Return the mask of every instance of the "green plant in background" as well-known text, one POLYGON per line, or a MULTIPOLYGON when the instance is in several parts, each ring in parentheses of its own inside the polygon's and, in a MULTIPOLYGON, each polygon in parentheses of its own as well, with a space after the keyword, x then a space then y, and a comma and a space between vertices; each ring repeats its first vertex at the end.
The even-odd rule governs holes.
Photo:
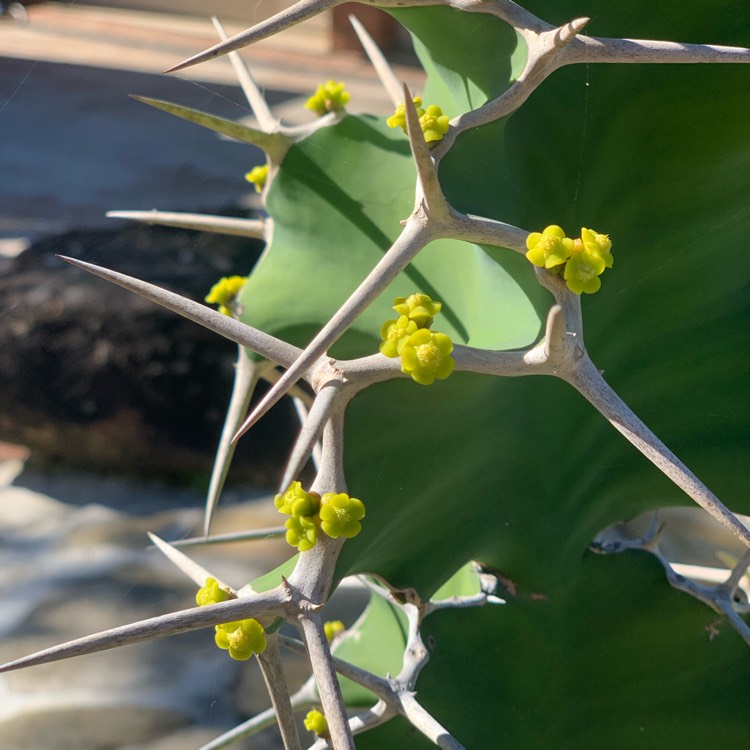
MULTIPOLYGON (((358 747, 682 747, 699 741, 738 746, 746 737, 748 606, 743 593, 750 533, 734 513, 749 512, 743 480, 746 385, 737 375, 746 366, 747 178, 750 161, 748 72, 732 67, 597 65, 601 63, 750 62, 749 49, 611 38, 607 35, 737 38, 743 28, 731 3, 650 4, 528 0, 528 10, 505 0, 388 9, 411 33, 428 78, 420 98, 401 86, 376 48, 354 23, 397 111, 394 120, 345 114, 342 85, 331 81, 313 97, 320 119, 298 130, 276 121, 235 51, 331 6, 330 1, 304 0, 280 15, 191 59, 178 68, 229 52, 259 123, 253 128, 162 101, 143 102, 264 149, 270 166, 262 190, 268 220, 251 222, 191 216, 185 226, 266 237, 269 249, 222 314, 148 284, 80 261, 70 261, 207 326, 239 344, 238 375, 207 504, 206 534, 237 438, 288 392, 295 398, 304 423, 280 485, 277 508, 290 517, 286 537, 301 553, 286 565, 237 592, 163 540, 153 540, 203 591, 199 607, 80 639, 13 662, 4 669, 18 668, 184 630, 219 626, 228 644, 238 622, 260 623, 246 638, 263 671, 273 708, 208 746, 220 748, 277 720, 286 748, 302 747, 293 713, 322 706, 326 728, 314 747, 358 747), (727 532, 709 553, 719 578, 691 577, 670 532, 685 493, 706 511, 691 522, 694 543, 717 522, 727 532), (319 610, 343 577, 358 574, 374 594, 360 620, 331 642, 319 610), (314 677, 290 697, 280 663, 279 646, 308 654, 314 677), (641 412, 726 500, 729 510, 633 412, 641 412), (276 383, 245 420, 251 389, 260 377, 276 383), (318 474, 307 491, 295 480, 312 454, 318 474), (601 274, 613 265, 611 236, 617 247, 617 267, 599 294, 601 274), (299 628, 302 642, 277 632, 284 620, 299 628), (441 334, 429 328, 439 311, 441 334)), ((131 218, 177 223, 175 215, 132 213, 131 218)))

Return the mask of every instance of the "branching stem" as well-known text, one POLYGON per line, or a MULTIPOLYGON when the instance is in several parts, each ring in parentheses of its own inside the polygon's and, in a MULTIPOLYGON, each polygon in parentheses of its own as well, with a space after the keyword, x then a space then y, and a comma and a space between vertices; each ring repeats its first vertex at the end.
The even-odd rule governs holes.
POLYGON ((333 750, 355 750, 354 741, 349 725, 341 690, 331 656, 328 642, 326 638, 322 620, 316 613, 301 618, 299 624, 308 652, 326 718, 328 723, 333 750))
POLYGON ((297 360, 284 374, 258 405, 239 431, 235 439, 242 435, 276 403, 281 399, 291 385, 295 383, 340 337, 372 302, 411 261, 425 245, 435 238, 435 233, 428 227, 427 216, 418 210, 409 219, 400 235, 383 257, 357 289, 313 339, 297 360))
POLYGON ((750 548, 750 532, 723 504, 628 407, 603 378, 587 356, 564 379, 572 385, 630 442, 658 468, 689 496, 750 548))
POLYGON ((267 635, 267 648, 261 653, 257 657, 270 698, 275 711, 285 750, 301 750, 302 748, 290 699, 290 695, 279 651, 278 635, 267 635))
POLYGON ((435 744, 444 750, 466 750, 463 745, 459 742, 430 714, 420 705, 413 693, 402 693, 401 698, 401 706, 403 714, 411 724, 435 744))

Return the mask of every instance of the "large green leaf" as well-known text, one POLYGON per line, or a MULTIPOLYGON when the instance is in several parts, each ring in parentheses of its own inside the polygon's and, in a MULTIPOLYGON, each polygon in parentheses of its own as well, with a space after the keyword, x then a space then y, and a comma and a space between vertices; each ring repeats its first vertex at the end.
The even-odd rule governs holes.
MULTIPOLYGON (((746 646, 723 624, 714 638, 709 634, 717 615, 669 588, 656 562, 645 553, 633 553, 611 558, 589 557, 579 562, 576 574, 550 598, 530 598, 527 594, 501 607, 437 612, 426 620, 422 630, 433 654, 419 681, 418 699, 468 748, 592 748, 670 750, 692 746, 744 747, 750 726, 745 709, 748 695, 748 659, 746 646)), ((395 725, 357 737, 357 749, 392 747, 429 748, 429 743, 418 740, 406 725, 395 725)))
MULTIPOLYGON (((479 559, 512 580, 519 596, 503 608, 437 614, 427 622, 437 645, 419 696, 468 747, 499 746, 641 747, 680 748, 700 737, 737 744, 748 676, 741 640, 725 626, 713 641, 703 629, 715 616, 701 604, 670 590, 655 562, 639 554, 582 560, 588 543, 599 529, 657 507, 690 502, 568 387, 547 378, 501 380, 457 373, 427 389, 405 381, 380 384, 357 396, 347 412, 345 457, 349 488, 368 504, 364 532, 345 546, 339 562, 339 574, 371 571, 428 595, 470 558, 479 559)), ((584 301, 588 350, 617 391, 731 508, 750 513, 746 491, 748 334, 747 301, 750 170, 750 82, 748 66, 590 66, 557 70, 508 121, 463 135, 440 166, 445 193, 458 208, 536 229, 558 222, 574 235, 582 225, 612 234, 616 261, 599 294, 584 301)), ((365 118, 348 118, 291 149, 269 194, 268 207, 276 223, 273 244, 242 295, 250 323, 303 344, 375 264, 411 207, 414 175, 401 134, 365 118)), ((523 259, 505 252, 447 245, 428 248, 360 320, 337 353, 375 351, 376 334, 393 296, 422 289, 447 303, 435 326, 462 341, 501 348, 525 346, 539 331, 541 293, 523 259)), ((529 7, 555 23, 590 14, 588 33, 741 44, 749 12, 735 4, 709 2, 649 4, 537 0, 529 7)), ((416 9, 423 57, 458 107, 462 85, 469 103, 502 84, 477 74, 474 48, 465 49, 465 69, 446 75, 446 65, 462 65, 460 54, 447 55, 431 38, 462 39, 477 31, 477 18, 436 9, 416 9)), ((397 741, 412 748, 411 734, 395 725, 360 740, 362 747, 397 741)), ((508 33, 506 78, 513 76, 515 37, 508 33)))
MULTIPOLYGON (((269 191, 267 208, 274 221, 273 241, 243 289, 241 301, 245 308, 243 319, 284 339, 304 345, 356 288, 383 255, 401 229, 399 221, 408 216, 413 206, 415 173, 405 135, 373 117, 347 117, 337 125, 318 131, 291 149, 269 191)), ((359 319, 349 334, 331 350, 336 355, 346 357, 375 353, 382 323, 395 315, 391 309, 393 298, 419 290, 446 302, 439 328, 457 341, 500 348, 519 347, 530 343, 539 332, 540 314, 536 308, 541 297, 531 285, 532 278, 524 260, 509 252, 505 269, 491 259, 497 251, 486 252, 477 246, 446 239, 431 243, 406 270, 359 319), (488 300, 483 309, 478 311, 473 301, 480 295, 488 300), (522 283, 531 288, 531 294, 520 287, 522 283)))
MULTIPOLYGON (((738 439, 747 424, 746 388, 732 373, 746 371, 747 320, 742 316, 748 261, 742 242, 750 210, 746 204, 750 142, 737 112, 749 111, 746 67, 602 66, 558 71, 507 125, 502 172, 487 174, 485 152, 449 154, 440 173, 455 195, 484 191, 495 198, 495 217, 537 229, 552 221, 574 227, 591 224, 615 237, 617 262, 599 295, 585 302, 589 350, 624 396, 734 509, 747 511, 741 467, 746 448, 738 439), (697 130, 695 112, 709 111, 697 130), (526 199, 503 200, 511 192, 526 199)), ((427 592, 469 556, 488 553, 514 572, 523 568, 530 582, 563 578, 597 528, 655 507, 687 501, 574 394, 560 384, 537 380, 493 382, 478 376, 459 375, 425 390, 408 383, 388 383, 360 395, 351 408, 347 426, 349 479, 359 496, 377 498, 368 511, 368 533, 346 547, 341 564, 358 570, 372 567, 406 585, 424 584, 427 592), (445 536, 453 529, 461 537, 446 550, 445 536), (456 435, 465 450, 455 451, 456 435)))
POLYGON ((450 117, 475 109, 502 93, 517 76, 526 61, 526 46, 513 28, 495 17, 482 14, 468 14, 451 8, 435 7, 431 8, 393 8, 388 11, 412 33, 415 49, 428 76, 424 104, 438 103, 450 117))

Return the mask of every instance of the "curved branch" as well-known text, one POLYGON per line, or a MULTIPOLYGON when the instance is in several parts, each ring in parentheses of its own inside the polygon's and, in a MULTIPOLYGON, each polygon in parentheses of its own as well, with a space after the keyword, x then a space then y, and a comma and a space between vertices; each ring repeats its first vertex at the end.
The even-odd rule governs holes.
POLYGON ((589 358, 585 355, 576 367, 560 376, 574 387, 634 446, 690 497, 750 548, 750 531, 736 517, 669 449, 630 409, 606 382, 589 358))
POLYGON ((348 721, 343 698, 330 652, 321 617, 315 613, 300 618, 299 624, 307 649, 326 718, 333 747, 337 750, 356 750, 348 721))
POLYGON ((479 216, 463 214, 450 206, 451 235, 453 238, 477 244, 484 244, 511 249, 520 254, 525 254, 527 250, 525 242, 529 234, 528 231, 507 223, 479 216))
POLYGON ((717 45, 680 43, 663 41, 609 38, 598 38, 581 35, 564 52, 559 61, 560 65, 581 63, 672 63, 693 64, 716 63, 750 63, 750 49, 717 45))
POLYGON ((559 60, 565 49, 575 38, 578 32, 589 22, 589 18, 579 18, 559 28, 550 28, 546 31, 532 32, 520 29, 528 46, 528 56, 524 68, 514 83, 499 96, 476 109, 456 117, 451 123, 451 127, 434 151, 435 160, 439 161, 453 145, 458 135, 470 129, 496 121, 516 111, 546 78, 560 66, 559 60))

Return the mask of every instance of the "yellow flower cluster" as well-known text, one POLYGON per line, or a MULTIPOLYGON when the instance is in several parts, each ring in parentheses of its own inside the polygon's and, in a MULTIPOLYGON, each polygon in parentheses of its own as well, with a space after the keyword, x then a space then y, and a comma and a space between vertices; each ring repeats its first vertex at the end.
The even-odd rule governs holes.
POLYGON ((215 578, 207 578, 204 586, 200 588, 196 596, 196 602, 198 606, 205 606, 218 603, 229 600, 233 595, 220 587, 215 578))
POLYGON ((406 297, 395 298, 393 308, 399 315, 398 319, 386 321, 381 328, 382 343, 379 349, 383 355, 390 358, 401 357, 402 372, 410 375, 415 382, 425 385, 431 385, 436 379, 443 380, 453 372, 455 361, 450 355, 453 349, 453 343, 448 335, 429 330, 435 316, 442 307, 442 303, 433 301, 427 294, 416 293, 406 297))
POLYGON ((287 529, 286 536, 286 541, 301 552, 307 551, 313 548, 317 540, 319 525, 319 514, 321 499, 318 493, 304 491, 300 482, 294 481, 283 495, 278 493, 275 498, 275 505, 280 513, 290 516, 285 525, 287 529))
POLYGON ((247 277, 239 276, 221 278, 211 289, 208 295, 204 298, 207 303, 219 305, 218 311, 227 316, 232 316, 233 312, 232 308, 239 292, 247 281, 247 277))
POLYGON ((323 84, 318 86, 315 94, 309 98, 305 105, 307 109, 314 111, 318 116, 323 116, 329 112, 338 111, 343 111, 350 99, 350 95, 345 89, 345 83, 330 80, 323 84))
POLYGON ((328 736, 328 724, 324 714, 317 710, 310 710, 307 714, 304 720, 304 725, 307 730, 314 733, 318 736, 328 736))
MULTIPOLYGON (((449 119, 438 105, 429 105, 426 109, 422 107, 422 99, 416 96, 413 100, 421 128, 424 134, 425 140, 428 144, 439 142, 449 129, 449 119)), ((397 107, 393 115, 385 121, 390 128, 400 127, 407 133, 407 125, 405 104, 401 103, 397 107)))
POLYGON ((267 181, 269 170, 269 164, 254 167, 251 171, 246 173, 244 177, 249 182, 255 186, 255 191, 260 194, 263 190, 267 181))
POLYGON ((243 620, 232 622, 216 626, 215 642, 218 647, 229 652, 230 657, 236 660, 243 661, 248 659, 256 653, 262 653, 267 646, 263 626, 256 620, 251 618, 243 620))
POLYGON ((286 541, 301 552, 308 551, 315 546, 320 528, 328 536, 334 538, 352 538, 361 532, 361 521, 365 514, 365 506, 359 499, 350 497, 344 493, 325 493, 322 497, 316 493, 303 490, 300 482, 294 481, 285 493, 276 495, 275 504, 280 513, 291 516, 286 522, 286 541))
MULTIPOLYGON (((263 626, 256 620, 251 618, 215 626, 215 642, 222 650, 227 650, 232 659, 243 661, 249 659, 254 653, 262 653, 267 646, 263 626)), ((200 606, 208 606, 234 598, 232 594, 220 587, 216 579, 209 577, 196 594, 196 603, 200 606)))
POLYGON ((334 640, 334 638, 345 631, 345 626, 343 622, 339 620, 332 621, 328 621, 324 622, 324 628, 326 639, 330 642, 334 640))
POLYGON ((566 237, 562 228, 556 225, 552 225, 545 228, 542 233, 534 232, 529 235, 526 241, 527 250, 526 257, 533 264, 563 275, 569 290, 577 294, 584 292, 590 294, 595 293, 601 286, 600 276, 606 268, 613 268, 613 257, 611 251, 612 243, 608 236, 586 228, 581 228, 581 237, 574 240, 566 237))

